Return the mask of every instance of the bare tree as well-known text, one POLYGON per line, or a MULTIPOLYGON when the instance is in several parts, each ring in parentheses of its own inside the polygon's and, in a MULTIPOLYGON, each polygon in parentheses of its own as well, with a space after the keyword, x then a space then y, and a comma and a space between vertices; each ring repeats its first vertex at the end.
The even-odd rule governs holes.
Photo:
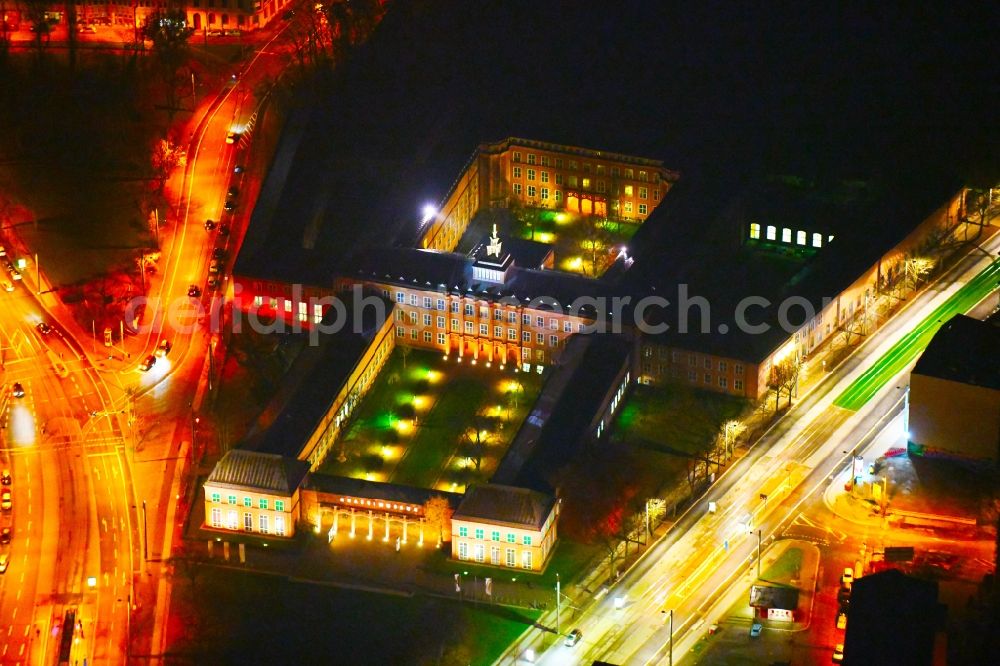
POLYGON ((793 356, 789 356, 772 366, 768 387, 775 393, 775 414, 780 410, 780 402, 782 393, 787 394, 789 407, 797 385, 801 362, 793 356))
POLYGON ((453 510, 449 501, 441 495, 436 495, 431 497, 425 502, 423 507, 425 520, 429 526, 438 528, 438 543, 443 542, 450 541, 451 518, 453 510))

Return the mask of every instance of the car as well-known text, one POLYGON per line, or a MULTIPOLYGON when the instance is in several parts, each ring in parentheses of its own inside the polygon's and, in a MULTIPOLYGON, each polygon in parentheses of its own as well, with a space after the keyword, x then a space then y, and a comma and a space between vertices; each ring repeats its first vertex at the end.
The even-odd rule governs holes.
POLYGON ((14 382, 12 386, 12 395, 17 398, 22 398, 25 394, 24 388, 20 382, 14 382))
POLYGON ((8 554, 0 554, 0 574, 5 573, 8 567, 8 554))
POLYGON ((239 174, 244 172, 245 168, 243 165, 238 164, 234 166, 233 173, 235 174, 239 174))
POLYGON ((208 30, 207 32, 207 36, 215 37, 223 35, 223 31, 218 29, 214 29, 212 30, 208 30))
POLYGON ((720 632, 720 625, 717 623, 713 623, 709 626, 708 633, 710 635, 714 635, 720 632))
POLYGON ((216 228, 216 224, 214 220, 209 219, 207 220, 206 220, 204 224, 204 228, 208 231, 212 231, 216 228))
POLYGON ((96 34, 98 29, 93 25, 84 25, 80 30, 81 33, 96 34))
POLYGON ((578 629, 573 629, 567 636, 564 643, 566 647, 572 647, 579 643, 582 638, 582 632, 578 629))
POLYGON ((139 369, 144 372, 148 371, 155 365, 156 361, 156 357, 153 355, 149 355, 139 364, 139 369))
POLYGON ((753 623, 750 629, 749 634, 751 638, 756 638, 760 636, 763 628, 762 624, 758 623, 753 623))
POLYGON ((238 194, 238 189, 236 186, 232 186, 228 188, 227 193, 227 197, 231 198, 235 198, 238 194))
POLYGON ((9 268, 9 275, 13 281, 18 281, 22 280, 21 273, 15 268, 9 268))
POLYGON ((7 253, 6 254, 6 250, 4 246, 0 245, 0 257, 5 257, 7 253))
POLYGON ((844 647, 842 643, 838 643, 835 647, 832 657, 832 663, 842 663, 844 658, 844 647))
POLYGON ((230 29, 225 31, 225 35, 228 36, 240 36, 242 32, 238 29, 230 29))
POLYGON ((37 331, 42 335, 47 336, 51 334, 53 330, 50 325, 45 322, 39 322, 36 326, 37 331))
POLYGON ((212 289, 216 289, 220 284, 219 279, 215 276, 211 276, 207 279, 207 283, 208 288, 212 289))
POLYGON ((12 477, 11 473, 9 469, 4 469, 0 475, 0 482, 3 486, 7 486, 11 485, 12 481, 12 477))
POLYGON ((11 282, 3 279, 0 283, 5 291, 10 292, 14 292, 14 286, 11 282))
POLYGON ((220 223, 218 227, 218 234, 221 236, 228 236, 229 232, 229 228, 228 224, 220 223))
POLYGON ((10 527, 5 527, 0 530, 0 545, 10 544, 12 537, 12 531, 10 527))
POLYGON ((294 17, 295 13, 295 9, 286 9, 282 14, 282 19, 285 20, 289 20, 294 17))
POLYGON ((849 587, 852 585, 854 578, 854 573, 853 568, 849 567, 845 567, 841 580, 842 584, 849 587))
POLYGON ((842 610, 838 612, 836 620, 836 628, 842 630, 846 628, 847 622, 847 613, 842 610))
POLYGON ((242 135, 243 134, 239 132, 231 131, 227 133, 226 140, 226 144, 233 144, 238 143, 242 135))
POLYGON ((164 357, 168 355, 172 348, 170 341, 166 339, 160 341, 155 353, 159 357, 164 357))
POLYGON ((196 285, 190 285, 187 293, 189 297, 193 298, 197 298, 201 296, 201 288, 196 285))
POLYGON ((842 610, 847 609, 850 604, 850 598, 851 592, 849 588, 841 587, 838 592, 837 599, 840 606, 842 610))
POLYGON ((12 507, 12 496, 11 491, 4 489, 0 495, 0 509, 5 512, 11 511, 12 507))
POLYGON ((224 206, 224 210, 228 212, 233 212, 235 209, 235 202, 231 199, 225 202, 224 206))
POLYGON ((222 260, 226 256, 226 252, 224 248, 220 247, 217 247, 212 250, 211 257, 216 260, 222 260))

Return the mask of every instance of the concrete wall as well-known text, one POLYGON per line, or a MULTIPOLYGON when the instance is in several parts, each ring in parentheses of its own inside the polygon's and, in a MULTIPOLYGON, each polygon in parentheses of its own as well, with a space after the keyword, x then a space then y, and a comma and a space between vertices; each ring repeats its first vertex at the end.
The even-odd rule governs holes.
POLYGON ((1000 391, 917 374, 912 374, 910 384, 909 413, 909 439, 912 449, 917 453, 930 456, 943 456, 971 460, 996 462, 1000 457, 1000 391))

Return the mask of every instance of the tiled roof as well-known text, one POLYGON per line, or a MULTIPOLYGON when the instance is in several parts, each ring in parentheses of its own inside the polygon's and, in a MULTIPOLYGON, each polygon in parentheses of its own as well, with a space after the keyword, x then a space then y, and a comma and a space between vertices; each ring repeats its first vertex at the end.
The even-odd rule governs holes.
POLYGON ((556 500, 552 496, 524 488, 492 484, 470 486, 452 518, 458 520, 486 521, 488 522, 535 529, 541 529, 551 512, 556 500))
POLYGON ((284 456, 235 449, 228 452, 215 466, 206 483, 230 487, 247 488, 291 496, 302 481, 309 469, 308 463, 284 456))

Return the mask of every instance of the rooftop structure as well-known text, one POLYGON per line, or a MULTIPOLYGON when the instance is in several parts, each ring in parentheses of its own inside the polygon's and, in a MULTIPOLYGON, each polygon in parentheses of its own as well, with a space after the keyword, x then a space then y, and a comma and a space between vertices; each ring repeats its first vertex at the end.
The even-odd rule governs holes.
POLYGON ((233 449, 225 454, 212 470, 207 483, 220 487, 238 489, 248 488, 280 494, 291 495, 296 490, 308 471, 308 464, 285 456, 238 449, 233 449))
POLYGON ((486 485, 473 485, 468 489, 453 516, 454 520, 486 521, 492 524, 521 528, 540 529, 548 519, 556 501, 554 497, 525 488, 502 485, 490 484, 486 485))

